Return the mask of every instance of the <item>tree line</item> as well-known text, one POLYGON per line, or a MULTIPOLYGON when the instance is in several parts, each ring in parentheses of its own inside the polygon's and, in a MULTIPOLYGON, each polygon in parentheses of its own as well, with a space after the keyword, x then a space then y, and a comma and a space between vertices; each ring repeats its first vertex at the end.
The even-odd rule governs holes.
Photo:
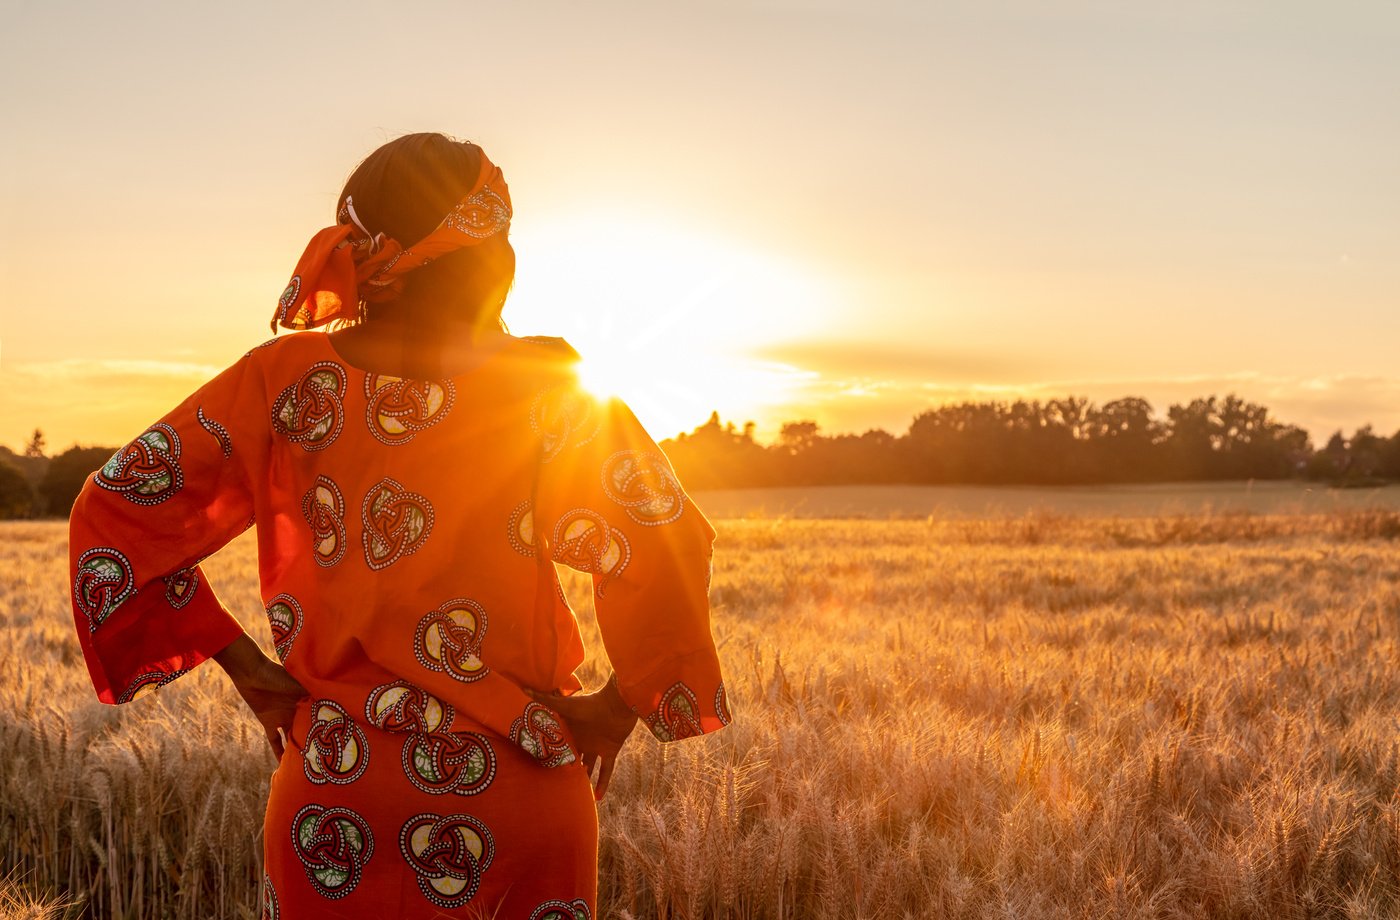
MULTIPOLYGON (((1400 430, 1387 438, 1366 425, 1349 438, 1336 431, 1321 449, 1314 449, 1307 431, 1275 420, 1266 407, 1230 394, 1171 405, 1164 416, 1157 415, 1147 400, 1130 396, 1100 405, 1083 398, 971 402, 946 405, 919 413, 902 436, 876 429, 860 434, 823 435, 815 421, 785 422, 775 443, 757 442, 752 421, 740 427, 713 414, 704 425, 660 443, 688 489, 855 484, 1090 484, 1209 480, 1309 478, 1345 485, 1372 484, 1400 480, 1400 430)), ((42 432, 37 430, 21 454, 0 446, 0 518, 66 516, 85 479, 113 454, 115 447, 75 447, 47 457, 42 432)))
POLYGON ((102 466, 115 451, 115 447, 72 447, 54 456, 46 456, 43 432, 36 429, 23 451, 18 453, 0 445, 0 519, 31 518, 50 516, 67 516, 86 478, 102 466))
POLYGON ((1349 439, 1338 432, 1317 452, 1304 429, 1275 420, 1267 408, 1232 395, 1201 397, 1169 407, 1164 417, 1156 414, 1147 399, 1127 397, 1100 404, 1081 398, 954 403, 919 413, 902 436, 876 429, 860 434, 823 435, 814 421, 784 423, 777 441, 767 446, 754 440, 752 423, 739 428, 713 414, 703 426, 661 444, 689 489, 846 484, 1022 484, 1034 485, 1140 483, 1172 481, 1309 478, 1354 485, 1400 479, 1400 432, 1385 439, 1366 426, 1349 439))

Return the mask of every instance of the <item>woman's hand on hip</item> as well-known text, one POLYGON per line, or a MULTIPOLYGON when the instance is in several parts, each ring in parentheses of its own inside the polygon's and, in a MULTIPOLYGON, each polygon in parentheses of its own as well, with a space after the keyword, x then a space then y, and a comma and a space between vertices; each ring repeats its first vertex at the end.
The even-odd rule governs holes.
POLYGON ((637 716, 622 699, 614 675, 602 689, 591 693, 579 693, 568 696, 527 691, 534 699, 550 708, 564 720, 573 736, 584 766, 592 778, 596 766, 595 798, 600 801, 606 793, 618 753, 636 725, 637 716))
POLYGON ((299 702, 310 695, 281 665, 266 656, 256 642, 245 634, 214 656, 229 675, 242 698, 262 726, 272 751, 280 762, 284 752, 283 734, 290 739, 293 718, 299 702))

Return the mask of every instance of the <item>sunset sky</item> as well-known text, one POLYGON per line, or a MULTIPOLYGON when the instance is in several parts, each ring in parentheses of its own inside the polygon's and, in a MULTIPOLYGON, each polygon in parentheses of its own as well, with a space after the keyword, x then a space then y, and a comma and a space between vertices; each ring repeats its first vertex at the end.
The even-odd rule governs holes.
POLYGON ((331 221, 343 178, 375 146, 402 133, 434 129, 479 142, 504 170, 514 198, 519 277, 505 316, 516 333, 563 335, 612 378, 658 439, 701 423, 712 409, 771 438, 781 420, 813 417, 828 431, 904 430, 916 412, 950 399, 1143 395, 1155 405, 1232 390, 1324 438, 1370 421, 1387 434, 1400 425, 1400 3, 1377 2, 790 0, 690 3, 78 3, 5 1, 0 53, 0 443, 17 448, 40 426, 51 447, 124 442, 267 334, 267 320, 308 237, 331 221))

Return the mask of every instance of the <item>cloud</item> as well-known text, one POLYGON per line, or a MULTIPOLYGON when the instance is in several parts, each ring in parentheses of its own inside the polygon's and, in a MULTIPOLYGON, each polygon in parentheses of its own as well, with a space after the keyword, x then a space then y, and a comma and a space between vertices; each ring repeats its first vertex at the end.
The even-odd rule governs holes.
POLYGON ((109 445, 123 444, 224 368, 192 362, 130 359, 64 359, 49 361, 7 362, 0 366, 0 388, 6 395, 0 402, 0 444, 21 445, 36 427, 42 429, 53 452, 72 444, 109 445))
POLYGON ((223 368, 199 363, 143 359, 62 359, 50 361, 10 362, 0 369, 3 373, 23 378, 53 381, 135 380, 140 378, 175 379, 199 378, 204 381, 218 374, 223 368))
POLYGON ((987 379, 1027 380, 1045 371, 1042 360, 1004 348, 988 351, 974 351, 964 348, 941 349, 928 343, 893 344, 846 340, 841 342, 821 341, 792 342, 765 348, 754 353, 756 358, 799 367, 818 368, 826 375, 865 380, 922 381, 932 379, 968 382, 987 379))

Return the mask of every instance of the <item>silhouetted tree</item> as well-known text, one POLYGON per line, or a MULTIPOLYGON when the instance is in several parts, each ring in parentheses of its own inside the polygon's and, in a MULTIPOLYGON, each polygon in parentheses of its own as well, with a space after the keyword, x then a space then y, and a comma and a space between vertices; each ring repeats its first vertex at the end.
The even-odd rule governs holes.
POLYGON ((1347 442, 1342 432, 1338 430, 1331 435, 1322 450, 1315 453, 1309 460, 1307 470, 1309 477, 1317 479, 1333 479, 1344 473, 1349 460, 1347 442))
POLYGON ((38 491, 51 460, 47 457, 31 457, 16 452, 0 444, 0 460, 6 461, 21 471, 28 485, 32 496, 32 506, 27 516, 43 516, 46 512, 45 503, 38 491))
POLYGON ((1168 434, 1164 442, 1168 455, 1168 464, 1184 479, 1210 479, 1213 456, 1221 441, 1222 424, 1218 413, 1216 397, 1206 399, 1196 399, 1185 405, 1174 405, 1168 408, 1168 434))
POLYGON ((7 459, 0 457, 0 519, 10 519, 30 516, 34 501, 33 490, 19 467, 7 459))
POLYGON ((24 455, 31 458, 40 458, 44 457, 45 441, 44 435, 40 429, 36 428, 25 448, 24 455))
POLYGON ((779 444, 791 453, 795 454, 810 448, 817 439, 819 427, 815 421, 805 420, 785 423, 780 428, 779 444))
MULTIPOLYGON (((662 444, 684 479, 692 488, 855 483, 1022 483, 1033 484, 1161 481, 1183 479, 1280 478, 1319 471, 1327 464, 1314 458, 1306 431, 1276 422, 1265 408, 1232 394, 1222 398, 1211 396, 1170 407, 1166 419, 1158 419, 1146 399, 1128 396, 1099 406, 1085 398, 1072 396, 1045 401, 965 402, 937 407, 917 414, 903 437, 882 431, 824 436, 814 420, 784 423, 775 443, 766 447, 754 442, 752 422, 741 433, 714 413, 704 426, 662 444)), ((1400 431, 1391 439, 1380 439, 1367 431, 1354 448, 1364 454, 1361 469, 1400 472, 1400 431)), ((1335 462, 1352 463, 1351 446, 1341 441, 1335 462)))
POLYGON ((1124 397, 1090 411, 1088 425, 1091 461, 1089 468, 1093 476, 1100 481, 1118 482, 1152 480, 1161 476, 1160 443, 1167 433, 1164 426, 1155 419, 1149 402, 1139 397, 1124 397))
POLYGON ((753 425, 745 425, 742 433, 737 432, 732 424, 726 425, 721 422, 718 413, 714 411, 706 423, 691 433, 661 442, 661 446, 688 488, 731 488, 771 484, 767 451, 753 439, 753 425))
POLYGON ((52 458, 39 490, 48 514, 66 517, 70 513, 73 503, 87 478, 111 457, 115 449, 110 447, 79 447, 75 446, 52 458))
POLYGON ((1388 480, 1400 480, 1400 431, 1398 431, 1383 442, 1380 451, 1381 458, 1379 470, 1379 475, 1388 480))
POLYGON ((1213 396, 1194 400, 1185 406, 1175 405, 1168 410, 1168 430, 1165 441, 1168 468, 1189 479, 1281 478, 1295 474, 1308 455, 1308 438, 1304 430, 1273 421, 1265 407, 1247 402, 1232 394, 1221 400, 1213 396))
POLYGON ((1346 471, 1346 479, 1354 482, 1375 480, 1380 476, 1386 440, 1376 435, 1370 425, 1366 425, 1356 431, 1347 444, 1349 460, 1346 471))

